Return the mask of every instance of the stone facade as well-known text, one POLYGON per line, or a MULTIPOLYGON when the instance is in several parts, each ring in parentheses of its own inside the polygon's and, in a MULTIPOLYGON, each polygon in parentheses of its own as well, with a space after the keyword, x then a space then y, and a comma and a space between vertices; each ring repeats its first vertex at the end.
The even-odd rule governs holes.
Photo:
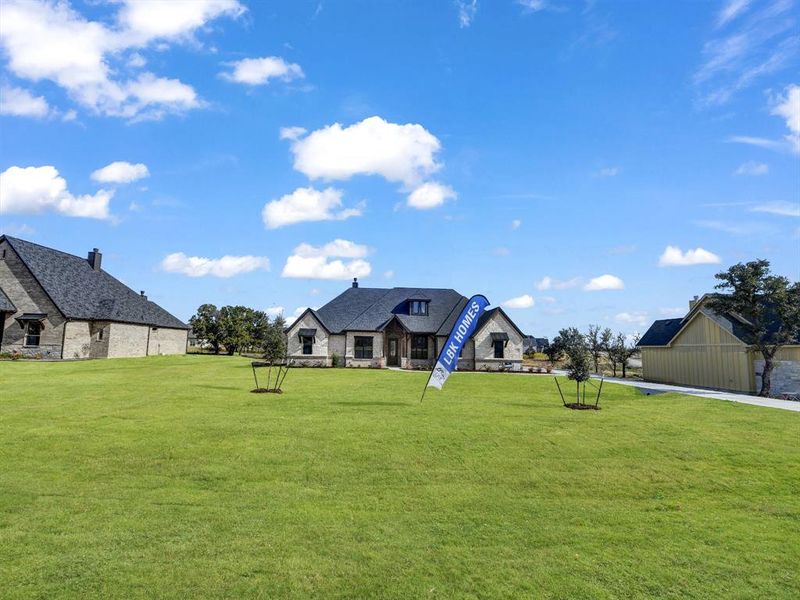
POLYGON ((0 286, 16 307, 18 312, 12 314, 0 313, 2 332, 0 350, 4 352, 17 352, 28 355, 40 355, 45 358, 60 358, 66 320, 27 268, 7 242, 3 241, 0 245, 0 286), (26 331, 22 324, 14 319, 25 313, 39 313, 47 315, 42 322, 39 346, 25 346, 26 331))
POLYGON ((105 321, 71 320, 64 316, 7 241, 0 242, 0 287, 18 310, 12 314, 0 313, 0 325, 2 332, 0 339, 0 352, 18 352, 26 355, 57 359, 76 359, 143 356, 159 354, 183 354, 186 350, 187 330, 105 321), (25 325, 16 319, 26 313, 44 315, 39 342, 36 346, 26 345, 25 325))
POLYGON ((523 338, 502 313, 497 311, 493 315, 473 337, 474 347, 474 369, 492 371, 510 369, 514 371, 520 371, 522 367, 523 338), (506 333, 510 339, 504 344, 503 358, 495 358, 491 334, 501 332, 506 333))
MULTIPOLYGON (((800 394, 800 360, 780 360, 783 358, 794 358, 789 356, 781 356, 781 354, 786 355, 792 354, 792 348, 783 348, 774 361, 774 365, 771 377, 771 395, 792 394, 800 394)), ((763 358, 756 358, 753 363, 754 367, 756 386, 756 391, 760 390, 761 386, 761 379, 760 375, 763 370, 764 362, 763 358)), ((798 353, 800 353, 800 347, 795 347, 798 353)))
POLYGON ((383 333, 366 331, 362 332, 356 331, 347 331, 345 337, 346 341, 344 359, 344 365, 348 367, 359 368, 381 368, 386 366, 385 361, 383 344, 384 340, 383 333), (363 337, 372 338, 372 358, 355 358, 355 337, 363 337))
POLYGON ((294 364, 298 366, 331 366, 331 357, 329 353, 329 334, 325 328, 311 312, 307 312, 293 323, 287 335, 287 353, 292 359, 294 364), (300 329, 316 329, 311 354, 303 354, 303 345, 298 335, 300 329))

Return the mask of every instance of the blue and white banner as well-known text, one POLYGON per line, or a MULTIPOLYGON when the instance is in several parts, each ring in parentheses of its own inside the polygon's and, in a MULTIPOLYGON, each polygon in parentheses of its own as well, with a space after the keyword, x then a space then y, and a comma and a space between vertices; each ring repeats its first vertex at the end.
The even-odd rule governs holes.
POLYGON ((456 366, 463 346, 469 339, 474 332, 481 315, 490 303, 483 295, 474 295, 467 303, 456 322, 445 344, 440 353, 427 385, 440 389, 456 366))

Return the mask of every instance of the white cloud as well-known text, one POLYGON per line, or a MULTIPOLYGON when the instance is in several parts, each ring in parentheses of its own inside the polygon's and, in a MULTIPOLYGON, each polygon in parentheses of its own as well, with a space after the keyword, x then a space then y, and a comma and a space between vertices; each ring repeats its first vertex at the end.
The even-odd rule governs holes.
POLYGON ((286 326, 291 326, 309 307, 302 306, 296 308, 293 314, 285 318, 286 326))
POLYGON ((74 196, 67 188, 67 183, 54 166, 24 167, 11 166, 0 175, 0 213, 13 214, 39 214, 47 212, 55 212, 66 216, 105 219, 110 218, 109 204, 114 192, 101 189, 93 195, 74 196))
POLYGON ((409 188, 417 187, 422 181, 441 167, 435 158, 441 147, 440 141, 420 124, 399 124, 391 123, 377 116, 373 116, 347 127, 337 123, 314 131, 306 136, 293 139, 291 149, 294 155, 294 168, 312 179, 346 180, 355 175, 379 175, 391 182, 401 182, 409 188))
POLYGON ((509 299, 503 302, 502 305, 503 307, 511 309, 524 309, 531 308, 535 305, 535 301, 533 297, 527 294, 525 294, 520 296, 509 299))
POLYGON ((161 262, 161 269, 167 272, 184 274, 190 277, 198 277, 211 276, 223 278, 228 278, 233 276, 258 270, 270 270, 269 258, 249 255, 239 256, 233 256, 227 255, 216 259, 193 256, 188 256, 182 252, 168 254, 161 262))
POLYGON ((136 52, 132 53, 126 63, 129 68, 135 69, 144 67, 147 63, 146 59, 140 54, 136 52))
POLYGON ((338 239, 319 247, 304 243, 296 247, 293 254, 288 257, 282 272, 282 277, 291 278, 345 280, 355 277, 368 277, 371 273, 371 265, 363 259, 369 252, 369 247, 346 240, 338 239))
POLYGON ((477 0, 456 0, 456 5, 458 9, 458 13, 459 25, 462 29, 470 26, 477 12, 477 0))
POLYGON ((0 41, 8 58, 8 68, 17 77, 31 81, 50 80, 66 91, 71 99, 94 113, 131 119, 157 119, 169 113, 178 113, 203 106, 192 87, 177 80, 144 73, 132 81, 120 78, 117 63, 123 64, 126 50, 145 47, 156 41, 168 48, 168 42, 192 41, 192 34, 222 15, 237 16, 245 9, 235 0, 180 0, 168 2, 136 2, 132 0, 121 1, 113 26, 100 21, 91 21, 72 8, 67 2, 48 2, 41 0, 5 0, 3 6, 3 25, 0 29, 0 41))
POLYGON ((694 249, 690 249, 684 252, 678 247, 670 245, 666 247, 659 259, 658 264, 660 267, 681 266, 689 266, 707 264, 719 264, 721 260, 719 256, 700 247, 694 249))
MULTIPOLYGON (((738 92, 751 86, 768 75, 776 73, 791 65, 800 47, 800 38, 794 34, 795 23, 791 17, 792 2, 784 0, 761 3, 759 10, 750 12, 745 18, 737 20, 736 28, 728 28, 706 42, 703 47, 703 62, 693 75, 694 83, 699 92, 701 105, 724 105, 738 92)), ((734 18, 744 13, 745 5, 741 2, 730 2, 719 15, 717 21, 718 25, 733 22, 734 18)))
POLYGON ((595 174, 596 177, 604 178, 613 177, 617 176, 621 171, 621 167, 609 167, 598 170, 595 174))
POLYGON ((253 86, 267 84, 270 79, 278 79, 286 82, 305 77, 300 65, 293 63, 288 63, 281 57, 270 56, 261 58, 247 58, 226 64, 232 68, 231 72, 222 72, 221 77, 229 81, 253 86))
POLYGON ((157 39, 185 39, 210 21, 224 15, 235 18, 243 14, 246 9, 236 0, 171 0, 167 2, 143 2, 139 0, 123 0, 123 4, 117 18, 122 34, 128 44, 140 46, 157 39))
POLYGON ((342 191, 331 187, 321 191, 309 187, 297 189, 292 193, 266 203, 262 211, 262 219, 268 228, 273 229, 300 222, 334 220, 344 220, 351 217, 360 216, 363 210, 363 204, 353 208, 342 208, 342 191))
POLYGON ((721 27, 732 21, 741 14, 745 12, 750 4, 750 0, 728 0, 718 14, 716 21, 716 26, 721 27))
POLYGON ((646 312, 636 311, 632 312, 621 312, 614 316, 615 321, 622 323, 644 326, 650 322, 646 312))
POLYGON ((555 297, 551 296, 543 296, 539 298, 540 301, 546 304, 553 304, 557 303, 557 299, 555 297))
POLYGON ((511 229, 513 230, 517 230, 522 225, 522 221, 519 219, 513 219, 511 223, 511 229))
POLYGON ((659 309, 659 313, 661 316, 673 318, 677 317, 681 317, 685 314, 686 310, 680 307, 663 307, 659 309))
POLYGON ((304 257, 329 257, 352 258, 365 258, 370 252, 368 246, 356 243, 348 240, 337 239, 322 246, 315 246, 305 243, 301 244, 295 248, 294 254, 304 257))
POLYGON ((548 8, 548 0, 517 0, 517 4, 523 7, 526 11, 537 12, 548 8))
POLYGON ((407 203, 410 207, 424 210, 434 208, 441 205, 449 199, 453 199, 457 197, 456 192, 449 186, 434 182, 427 182, 417 187, 408 197, 407 203))
POLYGON ((389 280, 393 279, 395 274, 393 270, 386 270, 383 275, 385 279, 389 280))
POLYGON ((307 131, 305 128, 297 126, 293 126, 291 127, 284 127, 280 128, 279 133, 279 138, 282 140, 295 140, 304 135, 307 131))
POLYGON ((726 141, 730 143, 739 143, 763 148, 771 150, 780 150, 784 148, 784 144, 782 142, 761 137, 737 135, 728 137, 726 141))
POLYGON ((747 161, 739 166, 734 173, 735 175, 754 176, 766 175, 769 171, 769 168, 767 164, 753 161, 747 161))
POLYGON ((771 202, 755 205, 749 210, 752 212, 757 212, 773 214, 783 216, 800 217, 800 202, 790 202, 778 201, 776 202, 771 202))
POLYGON ((0 114, 10 116, 44 118, 50 116, 50 107, 44 96, 34 96, 27 90, 20 88, 7 86, 3 86, 0 90, 0 114))
POLYGON ((800 86, 796 85, 790 85, 784 91, 784 95, 778 98, 771 114, 784 118, 790 133, 784 136, 794 153, 800 154, 800 86))
POLYGON ((605 274, 600 276, 590 279, 588 283, 582 288, 586 291, 618 290, 624 289, 625 286, 623 280, 616 276, 609 274, 605 274))
POLYGON ((536 283, 536 288, 541 291, 552 289, 556 289, 560 290, 572 288, 578 286, 581 281, 580 277, 576 277, 566 280, 558 280, 546 275, 540 281, 536 283))
POLYGON ((274 307, 269 307, 264 310, 265 313, 268 317, 273 318, 284 314, 285 310, 283 306, 272 306, 274 307))
POLYGON ((91 175, 91 179, 98 182, 105 183, 114 183, 123 184, 132 182, 149 176, 149 171, 146 165, 142 163, 133 164, 125 161, 115 161, 98 170, 94 171, 91 175))

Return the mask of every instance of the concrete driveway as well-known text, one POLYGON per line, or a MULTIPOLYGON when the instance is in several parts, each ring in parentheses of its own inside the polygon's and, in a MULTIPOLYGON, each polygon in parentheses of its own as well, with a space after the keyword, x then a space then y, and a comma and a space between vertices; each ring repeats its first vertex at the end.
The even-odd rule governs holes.
MULTIPOLYGON (((664 384, 645 382, 635 380, 606 377, 605 381, 616 384, 627 385, 639 388, 644 392, 661 393, 673 392, 702 397, 780 409, 800 412, 800 402, 760 397, 723 391, 664 384)), ((599 376, 591 376, 595 379, 599 379, 599 376)))

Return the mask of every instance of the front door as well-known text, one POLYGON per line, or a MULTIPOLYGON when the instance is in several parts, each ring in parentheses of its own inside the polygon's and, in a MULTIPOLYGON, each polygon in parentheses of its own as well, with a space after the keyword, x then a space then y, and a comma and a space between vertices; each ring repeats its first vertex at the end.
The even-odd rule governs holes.
POLYGON ((398 343, 397 338, 389 338, 388 343, 388 355, 387 366, 399 366, 398 343))

